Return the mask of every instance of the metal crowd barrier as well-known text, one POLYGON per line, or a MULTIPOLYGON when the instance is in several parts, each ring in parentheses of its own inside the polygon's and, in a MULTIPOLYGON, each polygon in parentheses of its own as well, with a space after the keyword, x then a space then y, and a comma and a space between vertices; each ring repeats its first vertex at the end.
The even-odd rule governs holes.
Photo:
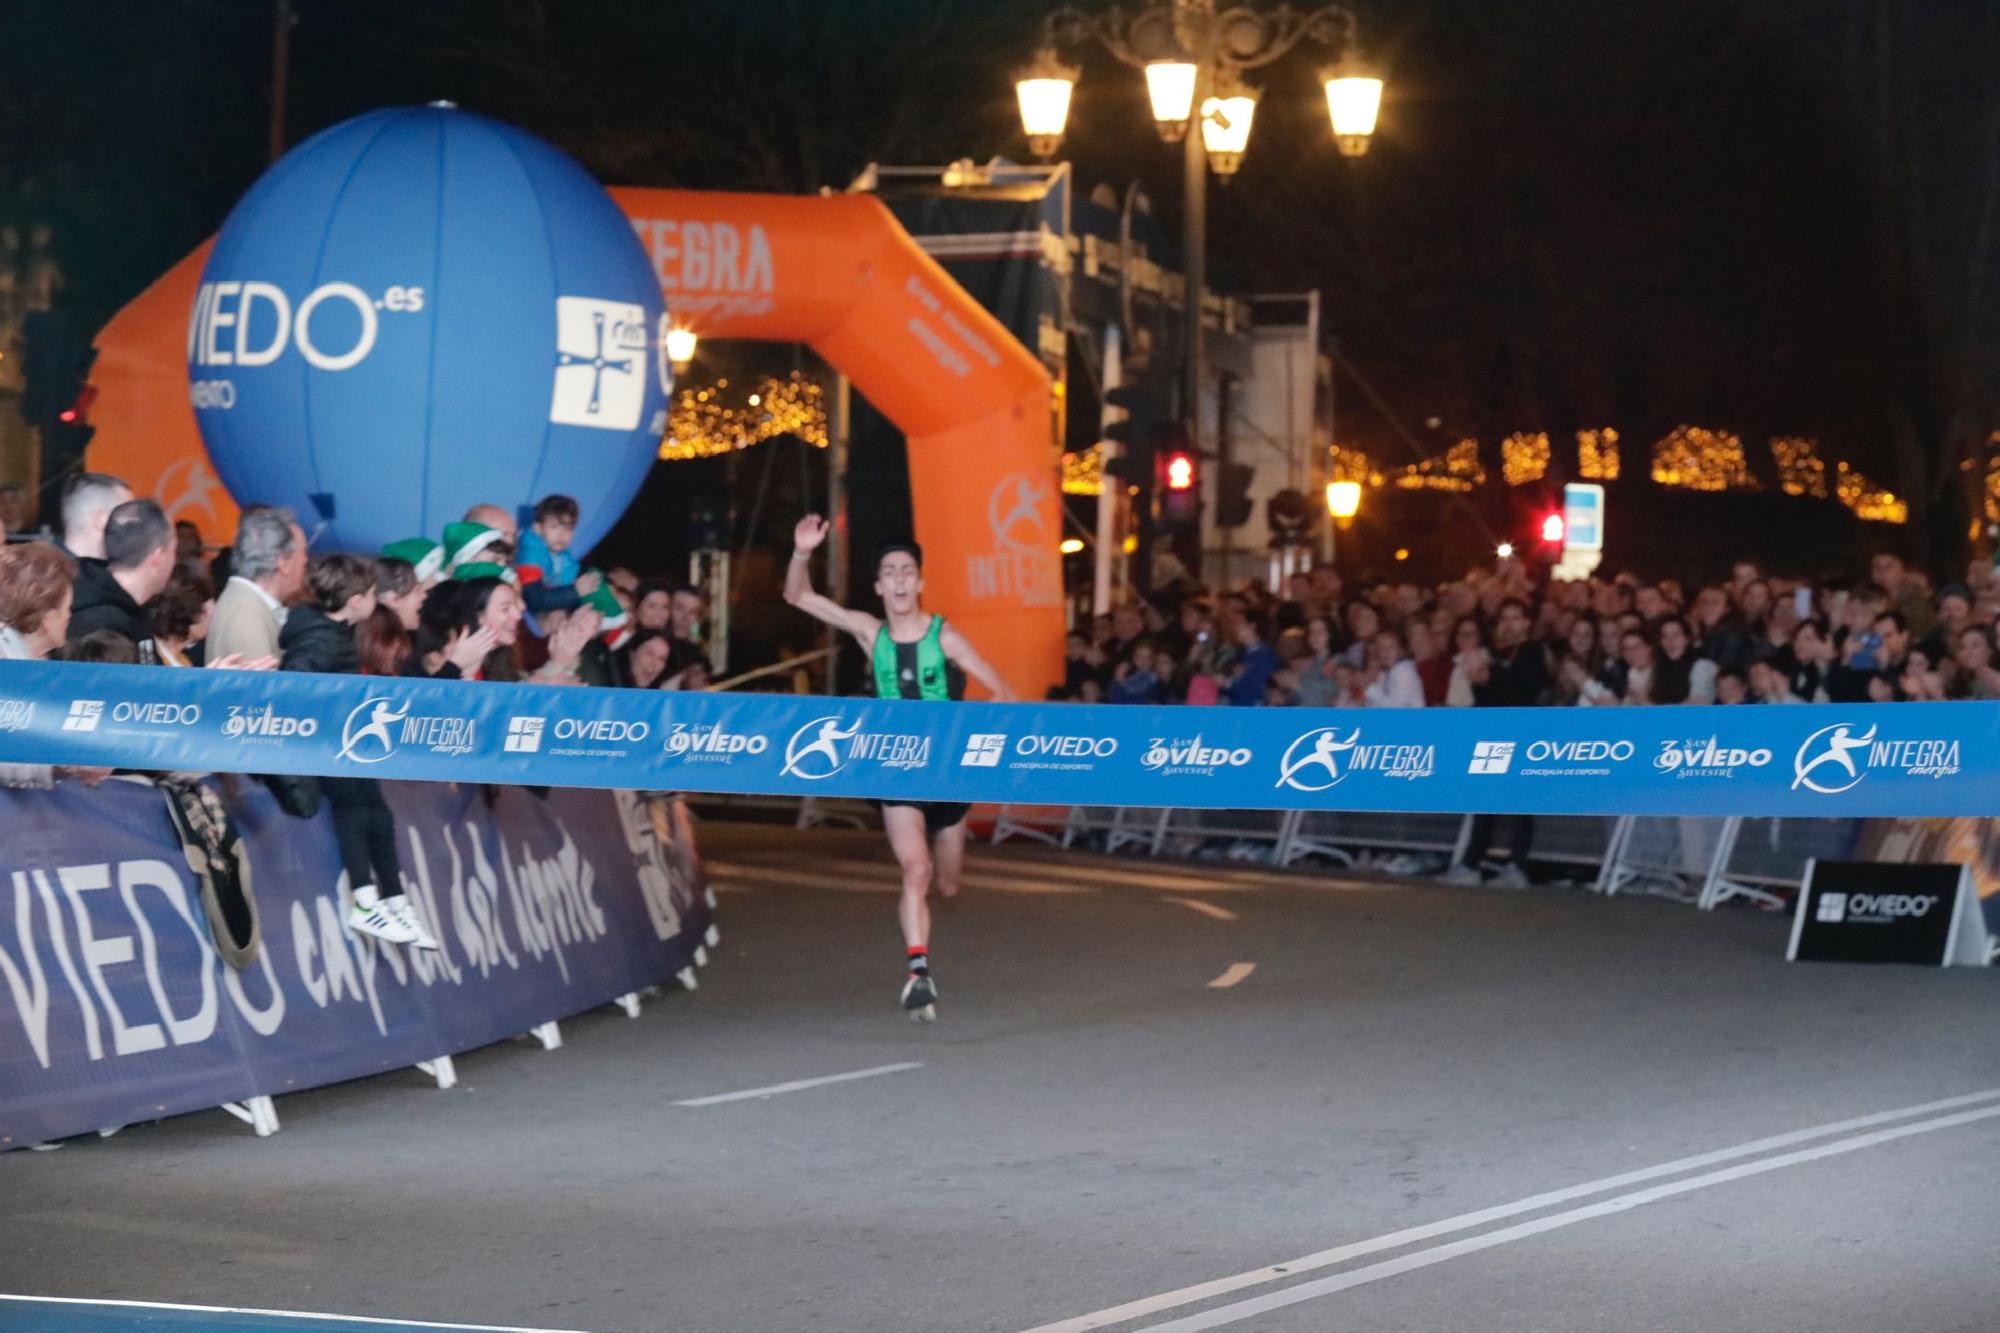
MULTIPOLYGON (((1621 816, 1536 816, 1533 860, 1590 870, 1590 889, 1605 894, 1641 892, 1674 898, 1708 910, 1738 899, 1776 909, 1786 901, 1776 890, 1797 890, 1809 859, 1851 855, 1860 827, 1859 820, 1621 816)), ((1432 858, 1439 868, 1457 862, 1469 842, 1472 816, 1328 811, 1249 811, 1001 805, 990 837, 994 845, 1015 837, 1067 848, 1095 835, 1106 853, 1138 848, 1151 857, 1249 856, 1278 868, 1290 868, 1317 856, 1340 868, 1382 868, 1385 854, 1400 853, 1432 858)))
POLYGON ((1781 905, 1781 900, 1767 891, 1771 886, 1798 889, 1807 859, 1846 859, 1853 854, 1860 832, 1860 821, 1848 819, 1780 819, 1739 817, 1727 820, 1722 842, 1700 905, 1707 910, 1739 896, 1771 906, 1781 905))
POLYGON ((1535 860, 1573 866, 1601 868, 1611 855, 1617 820, 1603 816, 1536 816, 1532 853, 1535 860))
MULTIPOLYGON (((1394 870, 1397 858, 1411 855, 1437 871, 1460 860, 1470 839, 1472 815, 1327 811, 1207 810, 1150 807, 1003 805, 993 808, 992 844, 1019 838, 1048 846, 1181 859, 1250 860, 1288 870, 1318 859, 1337 869, 1394 870)), ((1781 891, 1797 891, 1809 860, 1850 856, 1859 834, 1860 820, 1543 815, 1535 817, 1533 860, 1587 871, 1587 887, 1602 894, 1641 893, 1671 898, 1708 910, 1738 899, 1774 909, 1786 903, 1781 891)), ((792 814, 794 827, 876 827, 880 816, 873 802, 819 797, 701 796, 699 805, 720 809, 792 814)), ((1504 838, 1494 852, 1505 856, 1504 838)))
POLYGON ((1275 864, 1286 868, 1310 856, 1321 856, 1341 865, 1354 865, 1365 855, 1389 852, 1444 856, 1447 865, 1457 860, 1470 836, 1471 816, 1440 814, 1380 814, 1347 812, 1293 811, 1289 838, 1280 845, 1275 864))

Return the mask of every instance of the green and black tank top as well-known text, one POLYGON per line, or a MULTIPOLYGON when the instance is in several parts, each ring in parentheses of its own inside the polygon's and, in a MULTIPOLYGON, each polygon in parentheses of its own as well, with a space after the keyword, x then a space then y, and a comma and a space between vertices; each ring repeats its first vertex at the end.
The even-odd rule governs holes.
POLYGON ((872 650, 873 674, 878 697, 889 699, 957 701, 965 697, 965 674, 947 658, 940 644, 944 618, 934 614, 923 637, 907 644, 892 639, 886 620, 879 628, 872 650))

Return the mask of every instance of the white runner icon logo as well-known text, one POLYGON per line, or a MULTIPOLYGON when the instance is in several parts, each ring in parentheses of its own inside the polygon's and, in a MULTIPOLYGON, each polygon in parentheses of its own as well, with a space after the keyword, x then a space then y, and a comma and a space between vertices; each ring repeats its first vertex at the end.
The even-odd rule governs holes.
POLYGON ((833 776, 845 766, 846 760, 839 752, 838 743, 858 735, 861 729, 859 721, 845 731, 839 729, 840 720, 836 715, 816 719, 797 730, 787 744, 785 765, 781 774, 814 781, 833 776), (803 765, 816 756, 826 761, 825 772, 806 772, 803 765), (804 738, 816 729, 817 737, 809 741, 804 738))
POLYGON ((1282 759, 1280 776, 1276 785, 1306 792, 1324 791, 1339 783, 1346 776, 1339 768, 1337 757, 1353 749, 1360 735, 1358 726, 1342 741, 1337 727, 1327 727, 1308 732, 1294 740, 1282 759), (1300 777, 1302 771, 1316 767, 1324 771, 1327 780, 1320 782, 1308 782, 1300 777), (1301 754, 1299 748, 1309 742, 1311 747, 1301 754))
POLYGON ((1839 723, 1821 729, 1811 734, 1801 746, 1795 758, 1795 778, 1792 789, 1802 786, 1822 794, 1839 794, 1857 785, 1865 775, 1857 765, 1853 753, 1870 745, 1876 737, 1876 727, 1872 725, 1864 735, 1853 736, 1851 724, 1839 723), (1824 785, 1813 776, 1819 770, 1830 765, 1845 773, 1847 780, 1839 785, 1824 785), (1823 739, 1823 746, 1817 754, 1807 757, 1823 739))

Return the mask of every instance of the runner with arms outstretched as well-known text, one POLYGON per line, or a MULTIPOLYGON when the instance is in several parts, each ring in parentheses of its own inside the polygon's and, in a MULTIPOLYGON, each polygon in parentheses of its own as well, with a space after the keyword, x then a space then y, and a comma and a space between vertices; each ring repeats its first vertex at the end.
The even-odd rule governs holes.
MULTIPOLYGON (((1012 702, 1017 697, 968 640, 939 617, 922 609, 921 549, 913 542, 889 542, 877 554, 875 590, 882 600, 886 618, 843 606, 813 589, 810 572, 811 553, 826 539, 830 526, 821 516, 809 514, 795 526, 794 550, 785 581, 785 600, 826 624, 851 635, 871 660, 874 692, 884 699, 961 701, 968 675, 986 687, 997 701, 1012 702)), ((969 804, 929 802, 883 802, 883 823, 901 870, 899 915, 907 952, 907 974, 901 1004, 916 1020, 934 1020, 936 991, 931 975, 928 944, 930 917, 927 899, 934 878, 940 896, 951 897, 958 891, 969 804)))

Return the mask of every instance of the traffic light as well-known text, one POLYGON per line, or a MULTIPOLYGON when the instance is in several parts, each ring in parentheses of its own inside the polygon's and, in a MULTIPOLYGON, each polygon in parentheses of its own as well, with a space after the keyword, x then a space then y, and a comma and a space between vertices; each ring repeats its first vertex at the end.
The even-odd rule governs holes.
POLYGON ((53 426, 44 428, 43 450, 45 460, 54 460, 61 468, 80 469, 87 445, 93 437, 95 428, 88 424, 85 407, 80 403, 77 407, 63 411, 53 426))
POLYGON ((61 311, 42 310, 29 313, 21 323, 24 346, 24 381, 20 407, 23 418, 41 432, 44 477, 52 478, 81 467, 85 447, 95 432, 87 417, 95 393, 86 380, 98 353, 85 341, 72 336, 61 311))
POLYGON ((38 310, 26 313, 21 325, 23 391, 18 405, 23 420, 34 426, 42 425, 48 414, 47 408, 53 397, 58 351, 57 341, 62 327, 61 317, 53 311, 38 310))
POLYGON ((1118 446, 1106 470, 1128 484, 1143 486, 1152 480, 1154 470, 1153 445, 1159 433, 1163 405, 1158 384, 1148 375, 1105 390, 1104 403, 1123 414, 1101 426, 1104 438, 1118 446))
POLYGON ((1217 498, 1216 527, 1226 529, 1238 528, 1249 522, 1255 509, 1249 491, 1256 470, 1250 465, 1232 462, 1220 464, 1217 475, 1217 498))
POLYGON ((21 336, 24 344, 23 391, 19 406, 24 419, 33 425, 45 426, 52 422, 79 424, 87 414, 86 379, 97 354, 85 341, 72 337, 60 311, 39 310, 28 313, 21 324, 21 336))
POLYGON ((1160 522, 1165 529, 1176 532, 1193 531, 1198 527, 1200 514, 1200 482, 1197 458, 1187 444, 1186 434, 1175 428, 1162 442, 1157 451, 1159 508, 1160 522))
POLYGON ((1543 543, 1548 546, 1559 548, 1563 547, 1566 533, 1565 521, 1561 513, 1551 512, 1542 519, 1540 527, 1540 536, 1543 543))
POLYGON ((1144 438, 1147 428, 1151 423, 1144 420, 1149 411, 1150 403, 1144 380, 1124 383, 1107 389, 1104 394, 1104 404, 1122 415, 1105 422, 1102 427, 1104 437, 1120 444, 1131 444, 1144 438))

